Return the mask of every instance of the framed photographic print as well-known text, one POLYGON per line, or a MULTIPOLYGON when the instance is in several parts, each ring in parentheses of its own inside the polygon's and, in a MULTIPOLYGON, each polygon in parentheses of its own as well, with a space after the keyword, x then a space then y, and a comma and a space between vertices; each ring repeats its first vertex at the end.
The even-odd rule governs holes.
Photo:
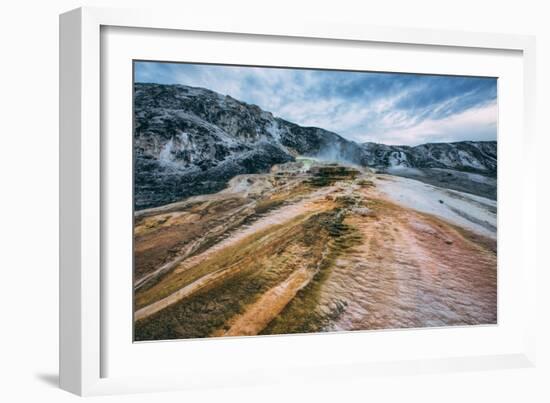
POLYGON ((531 313, 536 266, 528 237, 535 224, 532 196, 534 179, 517 169, 518 158, 528 161, 531 151, 534 39, 521 36, 376 28, 310 23, 287 27, 248 21, 211 21, 136 10, 77 9, 61 16, 61 155, 60 378, 62 387, 77 394, 99 394, 262 383, 275 379, 289 382, 297 374, 314 379, 388 373, 530 366, 534 352, 531 313))

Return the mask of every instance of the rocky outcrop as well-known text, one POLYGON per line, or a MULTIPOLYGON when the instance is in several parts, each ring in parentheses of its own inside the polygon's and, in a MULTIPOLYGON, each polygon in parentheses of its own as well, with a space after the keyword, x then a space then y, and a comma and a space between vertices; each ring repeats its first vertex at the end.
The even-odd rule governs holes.
POLYGON ((365 165, 381 168, 399 167, 416 168, 442 168, 484 174, 490 176, 495 176, 497 167, 497 141, 464 141, 451 143, 429 143, 413 147, 405 146, 390 146, 382 144, 368 143, 363 144, 365 165))
POLYGON ((268 171, 273 165, 293 160, 292 156, 273 136, 274 119, 272 115, 253 105, 248 105, 208 90, 175 85, 135 84, 135 130, 134 134, 135 154, 135 209, 141 209, 166 204, 188 196, 216 192, 224 188, 228 181, 236 175, 268 171))

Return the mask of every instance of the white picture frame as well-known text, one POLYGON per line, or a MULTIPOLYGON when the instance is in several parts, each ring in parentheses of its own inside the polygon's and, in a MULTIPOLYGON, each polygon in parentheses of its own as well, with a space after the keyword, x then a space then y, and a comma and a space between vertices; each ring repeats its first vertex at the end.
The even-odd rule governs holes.
MULTIPOLYGON (((275 352, 285 344, 304 351, 303 358, 295 359, 276 375, 267 366, 258 372, 252 357, 232 374, 224 366, 209 378, 167 372, 157 375, 124 373, 124 367, 112 377, 105 364, 111 353, 107 347, 113 345, 106 332, 110 306, 106 301, 109 293, 104 284, 105 250, 102 228, 107 219, 103 211, 107 177, 112 174, 106 169, 105 147, 112 143, 102 138, 102 133, 109 131, 102 112, 102 95, 108 92, 102 79, 104 47, 102 32, 110 27, 153 30, 157 32, 185 32, 252 36, 256 41, 281 39, 307 43, 312 40, 332 41, 332 46, 345 43, 411 46, 439 49, 465 49, 481 55, 495 51, 514 51, 521 65, 521 115, 521 126, 513 142, 521 147, 523 160, 528 161, 534 153, 535 40, 530 36, 374 27, 310 21, 294 24, 236 18, 217 20, 159 11, 81 8, 60 15, 60 384, 63 389, 81 395, 145 392, 188 388, 254 384, 266 382, 292 382, 296 377, 319 380, 363 376, 382 373, 392 375, 425 372, 456 371, 533 366, 535 361, 535 319, 528 314, 513 326, 514 340, 498 350, 470 349, 468 353, 440 350, 414 358, 396 355, 387 359, 364 360, 360 353, 355 360, 315 362, 307 354, 307 345, 331 346, 343 336, 351 344, 374 339, 398 337, 399 342, 419 342, 432 336, 428 332, 394 331, 348 335, 247 338, 229 342, 189 341, 195 351, 216 350, 221 358, 233 348, 243 349, 249 355, 275 352), (306 375, 301 369, 308 368, 306 375)), ((514 290, 522 300, 524 312, 535 312, 536 255, 532 238, 536 232, 535 177, 520 175, 513 178, 521 182, 521 192, 516 192, 514 204, 521 207, 514 236, 520 243, 511 259, 519 263, 521 282, 516 282, 514 290)), ((461 329, 449 329, 434 336, 440 341, 456 338, 461 329)), ((182 348, 184 342, 163 343, 163 355, 182 348)), ((481 329, 478 335, 488 338, 490 330, 481 329)), ((189 356, 191 361, 181 366, 191 366, 195 357, 189 356)), ((498 337, 510 334, 495 333, 498 337)), ((499 186, 503 179, 499 172, 499 186)), ((478 333, 471 333, 472 341, 478 333)))

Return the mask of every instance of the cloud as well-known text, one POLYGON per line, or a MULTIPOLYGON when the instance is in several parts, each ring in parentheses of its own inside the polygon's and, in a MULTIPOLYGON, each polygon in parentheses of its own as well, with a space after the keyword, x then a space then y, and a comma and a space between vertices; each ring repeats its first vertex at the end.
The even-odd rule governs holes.
POLYGON ((497 100, 496 79, 488 78, 389 73, 354 72, 296 69, 147 62, 136 62, 135 67, 135 77, 137 82, 175 83, 206 88, 258 106, 278 116, 301 125, 321 127, 358 142, 372 141, 390 144, 403 144, 414 145, 428 142, 470 140, 496 140, 497 100))
MULTIPOLYGON (((494 102, 480 107, 467 109, 459 113, 449 115, 441 119, 427 118, 416 124, 396 123, 393 130, 385 130, 380 136, 384 136, 386 144, 419 144, 431 142, 447 142, 469 140, 495 140, 496 129, 497 104, 494 102)), ((392 126, 391 121, 388 126, 392 126)), ((377 137, 376 132, 373 137, 377 137)))

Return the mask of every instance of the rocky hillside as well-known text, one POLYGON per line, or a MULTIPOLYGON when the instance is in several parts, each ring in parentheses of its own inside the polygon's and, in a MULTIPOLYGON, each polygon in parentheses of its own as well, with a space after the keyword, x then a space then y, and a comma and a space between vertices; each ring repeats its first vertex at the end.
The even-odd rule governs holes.
POLYGON ((395 167, 422 168, 440 168, 485 174, 491 176, 496 175, 497 161, 497 143, 493 141, 481 142, 466 141, 451 143, 430 143, 412 147, 406 146, 391 146, 374 143, 363 143, 364 163, 369 166, 382 168, 395 167))
POLYGON ((177 85, 135 84, 135 208, 140 209, 169 203, 187 196, 216 192, 224 188, 229 179, 239 174, 264 172, 269 170, 271 166, 293 160, 299 154, 313 155, 336 159, 342 154, 350 155, 355 163, 361 163, 362 148, 334 133, 318 128, 306 128, 278 118, 254 105, 250 105, 206 89, 177 85))
POLYGON ((134 203, 137 210, 169 203, 192 195, 213 193, 223 189, 231 178, 239 174, 265 172, 274 165, 294 160, 296 155, 305 155, 383 169, 397 166, 419 168, 446 168, 492 175, 496 175, 496 142, 468 142, 448 144, 428 144, 416 147, 392 146, 371 143, 360 144, 347 140, 335 133, 319 128, 301 126, 276 117, 255 105, 251 105, 206 89, 177 85, 167 85, 136 83, 134 105, 135 117, 134 147, 135 157, 135 196, 134 203))

